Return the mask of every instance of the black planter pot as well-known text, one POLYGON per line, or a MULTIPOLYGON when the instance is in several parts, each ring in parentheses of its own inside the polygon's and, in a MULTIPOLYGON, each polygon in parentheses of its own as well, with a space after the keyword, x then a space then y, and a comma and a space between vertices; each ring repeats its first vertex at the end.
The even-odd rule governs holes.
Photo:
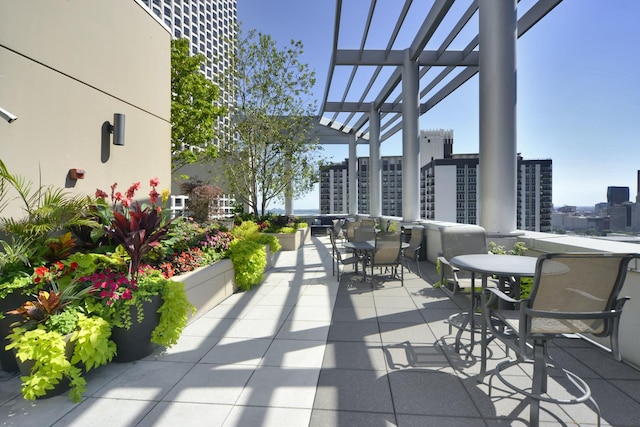
POLYGON ((160 314, 157 312, 163 302, 159 295, 153 297, 151 301, 142 303, 144 318, 142 322, 137 322, 137 311, 134 305, 131 310, 132 325, 129 329, 113 327, 111 339, 115 342, 117 348, 117 352, 113 362, 123 363, 138 360, 151 354, 154 350, 155 346, 151 341, 151 334, 159 322, 160 314))
MULTIPOLYGON (((24 319, 21 315, 12 315, 4 314, 4 318, 0 320, 0 363, 3 370, 9 372, 19 372, 19 367, 15 357, 13 351, 9 350, 5 350, 6 345, 10 343, 6 336, 11 332, 11 325, 24 319)), ((5 313, 8 311, 16 309, 25 303, 28 299, 28 297, 18 292, 10 293, 6 298, 0 300, 0 312, 5 313)))

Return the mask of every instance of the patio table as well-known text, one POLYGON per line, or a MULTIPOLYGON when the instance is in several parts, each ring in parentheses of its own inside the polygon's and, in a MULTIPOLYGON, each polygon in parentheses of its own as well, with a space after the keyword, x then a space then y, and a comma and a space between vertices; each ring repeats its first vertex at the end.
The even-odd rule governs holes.
MULTIPOLYGON (((489 276, 495 275, 502 278, 509 277, 514 277, 518 279, 522 277, 534 277, 537 259, 537 257, 510 255, 482 254, 470 254, 468 255, 460 255, 452 258, 450 262, 453 266, 472 273, 481 275, 482 292, 481 297, 481 307, 484 307, 486 296, 484 290, 487 286, 487 280, 489 276)), ((479 380, 482 380, 486 371, 487 336, 486 321, 483 315, 481 317, 481 375, 479 380)), ((475 331, 473 309, 469 316, 470 329, 472 338, 472 347, 475 331)), ((457 341, 460 334, 458 334, 457 341)))
MULTIPOLYGON (((344 247, 363 253, 367 254, 371 254, 375 249, 375 241, 373 240, 359 241, 348 241, 344 243, 344 247)), ((401 249, 405 249, 405 248, 409 247, 409 243, 401 242, 401 249)), ((363 276, 366 277, 366 266, 363 265, 363 276)))

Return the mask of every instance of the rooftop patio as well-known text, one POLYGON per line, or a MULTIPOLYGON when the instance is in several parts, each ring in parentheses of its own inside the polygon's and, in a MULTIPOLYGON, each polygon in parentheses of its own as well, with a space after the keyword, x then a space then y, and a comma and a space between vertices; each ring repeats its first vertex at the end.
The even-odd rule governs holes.
MULTIPOLYGON (((334 425, 381 426, 443 426, 528 425, 528 400, 504 387, 489 375, 482 384, 477 382, 479 347, 469 358, 454 353, 446 319, 467 305, 466 300, 451 300, 431 284, 438 280, 434 264, 422 262, 423 279, 405 270, 404 288, 399 281, 375 278, 373 290, 369 283, 356 282, 350 266, 339 284, 332 275, 329 237, 315 237, 298 251, 279 252, 274 269, 269 270, 263 283, 250 291, 235 294, 203 316, 190 322, 177 346, 165 351, 158 349, 153 355, 134 363, 110 364, 88 374, 88 390, 82 403, 75 405, 65 395, 37 401, 25 401, 19 393, 20 378, 0 381, 0 424, 6 426, 41 425, 66 426, 133 426, 190 424, 224 426, 330 426, 334 425)), ((588 381, 602 413, 602 425, 633 426, 640 417, 640 372, 624 363, 614 361, 606 351, 582 339, 556 340, 550 351, 553 358, 588 381)), ((589 404, 557 406, 542 403, 542 425, 595 425, 597 416, 589 404)), ((489 368, 506 355, 497 344, 491 344, 489 368)), ((551 380, 551 390, 562 388, 551 380)))

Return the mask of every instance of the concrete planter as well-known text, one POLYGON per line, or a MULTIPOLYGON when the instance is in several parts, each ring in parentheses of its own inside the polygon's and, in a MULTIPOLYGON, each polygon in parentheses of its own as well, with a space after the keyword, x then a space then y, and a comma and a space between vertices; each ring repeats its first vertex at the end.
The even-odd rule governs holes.
POLYGON ((271 251, 271 250, 269 245, 265 245, 266 253, 266 261, 265 272, 273 268, 275 264, 275 253, 271 251))
POLYGON ((307 244, 311 242, 311 230, 308 226, 307 228, 301 228, 297 229, 297 233, 300 233, 300 239, 301 245, 307 244))
POLYGON ((222 259, 208 266, 202 267, 190 272, 173 277, 172 280, 184 283, 188 299, 196 308, 196 313, 191 317, 194 319, 199 317, 228 297, 236 291, 235 280, 235 271, 232 263, 230 259, 222 259))
POLYGON ((304 236, 298 231, 292 233, 264 233, 267 234, 271 234, 277 238, 281 246, 281 251, 290 251, 297 250, 301 245, 301 238, 304 236))

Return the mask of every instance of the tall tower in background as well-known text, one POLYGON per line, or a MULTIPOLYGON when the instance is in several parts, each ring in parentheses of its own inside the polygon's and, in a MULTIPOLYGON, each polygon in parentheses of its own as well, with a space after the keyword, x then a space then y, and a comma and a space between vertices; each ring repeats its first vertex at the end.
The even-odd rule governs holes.
POLYGON ((435 129, 437 130, 421 130, 419 139, 420 141, 420 153, 421 159, 420 164, 420 168, 437 159, 442 159, 451 157, 453 149, 453 130, 435 129))
MULTIPOLYGON (((190 50, 192 54, 200 53, 204 55, 208 61, 201 70, 206 77, 219 86, 220 90, 219 106, 233 105, 235 94, 231 59, 235 49, 235 41, 237 33, 237 0, 141 0, 149 9, 155 15, 170 28, 174 38, 187 38, 190 42, 190 50)), ((231 125, 229 116, 222 116, 216 125, 217 145, 231 138, 231 125)))

